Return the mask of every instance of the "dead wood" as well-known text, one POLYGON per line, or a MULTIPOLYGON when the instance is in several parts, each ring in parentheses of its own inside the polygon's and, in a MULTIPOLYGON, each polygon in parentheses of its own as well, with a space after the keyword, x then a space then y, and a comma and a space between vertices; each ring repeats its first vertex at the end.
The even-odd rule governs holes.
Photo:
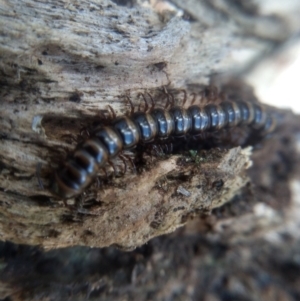
POLYGON ((257 300, 272 301, 277 299, 296 301, 300 295, 299 286, 299 185, 300 173, 299 138, 300 126, 298 118, 290 113, 282 114, 283 122, 275 138, 264 142, 262 147, 254 151, 253 164, 249 171, 250 182, 232 200, 221 207, 214 209, 210 215, 194 214, 186 226, 169 235, 165 235, 151 240, 145 245, 130 252, 123 252, 113 247, 99 249, 95 248, 79 247, 52 250, 47 252, 38 247, 17 245, 8 242, 0 244, 0 255, 2 261, 0 277, 1 283, 1 297, 16 301, 21 300, 67 300, 149 300, 149 296, 154 296, 155 300, 223 300, 227 298, 237 300, 257 300))
MULTIPOLYGON (((299 33, 299 2, 290 0, 279 5, 276 1, 250 1, 243 5, 235 1, 174 1, 170 2, 124 1, 25 1, 1 1, 0 6, 0 201, 0 239, 20 244, 30 244, 50 248, 79 245, 99 247, 114 245, 127 249, 142 245, 151 238, 172 232, 193 218, 197 221, 170 238, 158 238, 148 245, 152 251, 141 249, 126 255, 112 248, 99 251, 99 268, 108 272, 91 271, 77 278, 57 279, 57 271, 52 272, 42 252, 36 247, 23 249, 34 254, 20 259, 29 262, 18 278, 14 270, 19 264, 10 258, 15 247, 17 256, 24 250, 8 243, 2 245, 3 271, 11 277, 1 278, 1 297, 11 296, 11 300, 31 300, 33 295, 40 300, 49 295, 58 300, 70 295, 79 300, 93 292, 115 300, 121 299, 125 291, 132 300, 144 300, 154 284, 153 293, 157 300, 171 300, 175 289, 180 287, 184 297, 195 296, 204 300, 218 300, 218 289, 234 290, 236 278, 230 282, 230 267, 243 274, 251 265, 251 258, 244 255, 252 246, 255 253, 262 241, 268 249, 261 259, 266 259, 276 248, 267 243, 281 232, 291 236, 292 246, 297 245, 297 199, 299 167, 297 148, 299 127, 289 113, 279 113, 285 116, 275 140, 265 142, 262 149, 254 152, 254 167, 247 176, 246 171, 251 162, 249 149, 234 148, 226 151, 212 150, 198 154, 164 156, 160 158, 147 158, 138 174, 129 173, 119 178, 108 177, 101 188, 90 187, 80 198, 68 200, 67 204, 53 196, 47 188, 51 173, 77 144, 70 137, 77 137, 81 128, 90 126, 110 104, 119 115, 128 109, 123 99, 125 95, 129 95, 137 107, 140 101, 137 94, 148 92, 155 97, 158 106, 166 100, 161 95, 162 86, 175 91, 179 89, 196 92, 216 74, 223 74, 222 79, 233 76, 242 76, 266 56, 270 56, 299 33), (223 272, 221 264, 212 252, 225 244, 233 253, 223 253, 229 281, 228 288, 223 282, 204 293, 206 279, 199 277, 207 270, 202 254, 207 255, 207 260, 217 260, 218 264, 209 279, 222 279, 215 276, 223 272), (162 269, 162 265, 166 267, 167 285, 163 288, 155 278, 162 269), (245 263, 245 270, 231 263, 235 249, 245 263), (131 280, 117 283, 113 276, 123 271, 131 280), (42 165, 40 176, 46 188, 41 190, 36 175, 37 163, 42 165), (112 265, 116 258, 128 260, 129 264, 112 265), (202 251, 184 254, 193 250, 201 250, 202 243, 210 247, 202 251), (177 255, 185 260, 173 265, 177 255), (149 280, 149 287, 137 290, 149 280), (120 285, 112 294, 110 288, 120 285), (201 282, 203 290, 195 288, 201 282)), ((288 300, 299 293, 292 283, 288 286, 291 293, 270 284, 271 293, 280 293, 288 300)), ((279 250, 283 251, 283 240, 274 240, 279 250)))
MULTIPOLYGON (((47 187, 51 173, 75 145, 69 137, 77 137, 82 126, 87 126, 89 120, 98 120, 101 112, 110 104, 118 112, 124 112, 126 106, 123 100, 124 95, 131 95, 133 102, 138 103, 137 92, 148 91, 157 96, 157 89, 167 85, 168 89, 193 87, 205 83, 212 73, 239 72, 277 44, 289 39, 299 27, 294 15, 299 8, 286 5, 287 15, 265 16, 260 15, 265 7, 235 7, 220 1, 211 6, 206 3, 187 2, 183 7, 185 14, 184 18, 176 16, 181 10, 173 11, 160 10, 161 6, 148 7, 137 5, 130 8, 123 8, 110 1, 70 3, 58 3, 29 1, 19 6, 12 1, 2 1, 1 6, 1 133, 0 157, 1 161, 1 238, 19 243, 39 244, 49 248, 73 245, 105 246, 115 244, 129 248, 143 244, 152 237, 173 231, 184 222, 184 218, 198 209, 204 213, 215 208, 221 196, 219 192, 206 194, 214 181, 221 177, 225 180, 229 196, 233 195, 245 181, 239 179, 244 169, 237 162, 235 166, 225 166, 228 158, 247 164, 248 159, 244 152, 237 149, 223 154, 200 168, 197 174, 192 166, 178 167, 176 156, 152 164, 150 170, 140 175, 127 174, 121 179, 115 179, 98 191, 93 209, 85 209, 84 205, 87 195, 82 196, 83 208, 76 206, 74 211, 52 196, 47 187), (172 173, 189 175, 189 185, 174 176, 166 192, 159 192, 159 184, 172 173), (249 8, 253 16, 252 20, 258 20, 264 31, 252 29, 249 33, 249 16, 244 15, 249 8), (238 56, 233 55, 243 49, 253 53, 237 64, 238 56), (40 176, 46 188, 42 190, 39 186, 36 175, 37 163, 42 165, 40 176), (208 178, 206 187, 201 190, 194 188, 208 178), (189 192, 189 198, 180 192, 180 187, 189 192), (277 36, 272 33, 275 25, 277 36), (241 12, 240 18, 233 12, 241 12), (228 16, 236 16, 228 22, 228 16)), ((161 97, 157 97, 157 104, 161 101, 161 97)), ((220 203, 229 199, 227 195, 220 203)))
MULTIPOLYGON (((133 102, 138 103, 137 93, 147 91, 155 96, 163 85, 169 88, 189 88, 205 83, 214 72, 222 73, 239 72, 276 44, 288 40, 297 28, 297 21, 292 18, 295 11, 289 8, 288 24, 276 17, 261 16, 257 6, 257 18, 268 28, 276 29, 277 35, 261 36, 257 37, 255 32, 246 35, 246 17, 228 22, 221 4, 211 7, 205 2, 182 7, 185 11, 185 18, 175 16, 181 11, 160 10, 161 6, 147 7, 146 3, 128 8, 119 6, 110 1, 73 3, 65 2, 58 3, 29 1, 21 4, 3 1, 1 13, 1 131, 0 157, 1 161, 1 238, 19 243, 40 244, 48 248, 82 244, 96 246, 115 244, 125 247, 132 247, 143 244, 152 237, 172 231, 184 223, 184 218, 197 208, 205 211, 213 209, 220 196, 219 192, 208 197, 201 189, 197 191, 195 187, 207 176, 210 184, 219 177, 225 178, 225 189, 233 187, 228 195, 233 195, 245 181, 239 176, 244 172, 240 165, 224 167, 227 159, 233 156, 238 163, 250 160, 239 150, 230 151, 214 162, 203 166, 198 174, 190 176, 191 186, 187 187, 180 179, 172 180, 172 188, 165 193, 159 193, 158 184, 171 173, 193 174, 193 167, 176 167, 176 156, 152 165, 149 171, 137 176, 130 173, 121 179, 116 179, 97 193, 95 208, 89 210, 79 207, 65 207, 63 202, 55 199, 47 189, 50 175, 75 145, 70 136, 77 137, 82 127, 87 127, 88 121, 99 118, 99 112, 106 109, 109 103, 119 114, 125 111, 124 95, 131 95, 133 102), (237 64, 238 56, 233 55, 243 49, 253 54, 237 64), (37 163, 42 166, 40 176, 46 188, 41 190, 36 175, 37 163), (181 187, 190 191, 191 197, 184 196, 177 190, 181 187), (208 176, 207 171, 220 165, 224 166, 208 176), (200 10, 209 12, 203 19, 200 10), (191 13, 191 6, 196 8, 195 13, 191 13)), ((164 101, 158 95, 155 102, 164 101)), ((247 8, 239 7, 241 11, 247 12, 247 8)), ((220 204, 224 203, 229 197, 224 197, 220 204)))

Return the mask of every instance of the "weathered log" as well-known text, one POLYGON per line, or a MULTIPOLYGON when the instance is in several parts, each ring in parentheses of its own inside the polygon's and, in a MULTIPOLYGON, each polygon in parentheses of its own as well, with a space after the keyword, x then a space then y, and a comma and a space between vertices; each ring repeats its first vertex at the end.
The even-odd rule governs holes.
MULTIPOLYGON (((36 165, 42 164, 41 178, 47 188, 49 181, 49 175, 57 164, 52 159, 63 159, 74 146, 66 136, 78 135, 81 125, 86 125, 88 120, 110 104, 117 111, 125 107, 121 97, 130 92, 135 103, 137 92, 148 90, 156 95, 156 89, 163 86, 184 88, 205 83, 211 74, 238 71, 242 70, 276 43, 282 43, 296 31, 298 23, 292 17, 295 11, 290 10, 286 17, 290 20, 287 24, 278 18, 260 15, 257 7, 258 20, 268 28, 276 28, 276 34, 269 32, 269 36, 247 36, 246 17, 228 22, 225 16, 221 17, 221 2, 212 7, 205 3, 191 3, 183 8, 189 13, 192 7, 209 11, 205 18, 190 16, 190 21, 165 13, 157 14, 154 9, 138 6, 122 9, 110 1, 52 4, 46 1, 36 4, 33 0, 21 5, 13 2, 2 3, 1 34, 1 135, 0 155, 2 168, 0 177, 1 187, 1 238, 19 243, 41 244, 47 247, 55 247, 80 244, 99 246, 115 244, 131 247, 144 243, 151 237, 172 231, 182 223, 178 216, 186 216, 195 206, 195 202, 190 202, 181 215, 173 212, 176 206, 171 206, 168 197, 159 197, 152 189, 163 175, 174 172, 176 157, 151 167, 151 171, 140 176, 128 175, 119 181, 123 183, 133 182, 125 188, 106 188, 99 192, 98 210, 83 210, 80 223, 67 226, 63 217, 77 216, 79 212, 74 212, 55 199, 47 189, 41 191, 36 176, 36 165), (149 226, 163 209, 166 226, 155 230, 149 226), (252 54, 244 57, 238 65, 239 56, 227 54, 236 53, 241 49, 252 54), (147 198, 140 198, 139 194, 143 195, 152 190, 147 198), (141 227, 141 222, 146 226, 147 230, 141 227), (142 191, 133 187, 144 187, 142 191), (236 35, 237 29, 242 38, 236 35), (161 205, 162 200, 168 204, 161 205)), ((223 169, 225 179, 236 173, 238 183, 242 169, 223 169)), ((236 155, 236 151, 225 155, 221 160, 207 166, 207 170, 236 155)), ((213 200, 220 198, 217 193, 204 208, 209 211, 215 207, 213 200)), ((180 180, 169 193, 169 197, 181 184, 180 180)), ((237 160, 246 161, 242 154, 237 160)), ((205 174, 200 172, 198 180, 205 174)), ((210 176, 217 179, 217 174, 210 176)))
MULTIPOLYGON (((205 3, 192 3, 184 7, 188 16, 191 7, 209 11, 205 18, 191 12, 189 21, 167 12, 158 13, 151 7, 136 6, 129 8, 121 7, 109 1, 71 3, 59 3, 27 1, 21 4, 12 1, 2 3, 1 22, 1 135, 0 155, 1 159, 1 239, 21 243, 40 244, 48 248, 82 244, 94 246, 104 246, 115 244, 129 248, 142 244, 152 237, 170 232, 184 223, 183 218, 197 208, 212 210, 220 196, 219 191, 207 198, 205 192, 194 190, 209 170, 222 165, 216 172, 209 175, 211 184, 221 176, 226 182, 224 189, 233 188, 227 195, 233 195, 245 181, 239 176, 244 172, 239 164, 224 167, 227 160, 237 157, 235 162, 247 162, 248 158, 238 149, 222 154, 222 158, 201 167, 200 172, 190 178, 191 183, 187 190, 180 179, 173 180, 172 187, 163 197, 156 188, 162 178, 174 173, 181 174, 192 173, 194 167, 178 167, 175 163, 178 158, 173 157, 152 165, 150 170, 138 176, 129 173, 121 179, 113 180, 110 185, 97 193, 96 208, 90 209, 64 207, 64 203, 56 199, 47 188, 51 172, 57 167, 57 159, 64 160, 66 154, 76 146, 68 137, 78 135, 82 126, 86 126, 91 118, 97 119, 99 113, 110 105, 118 112, 124 112, 125 104, 122 97, 130 94, 134 103, 138 103, 137 93, 148 91, 154 96, 159 94, 156 89, 168 84, 168 88, 188 88, 205 83, 213 73, 239 72, 277 43, 282 43, 290 37, 298 27, 297 20, 290 19, 296 11, 290 10, 285 17, 290 20, 287 24, 277 17, 261 16, 258 8, 257 17, 265 27, 277 30, 258 37, 255 31, 248 36, 246 17, 229 22, 222 12, 221 2, 212 7, 205 3), (40 177, 46 188, 41 190, 36 175, 37 164, 42 166, 40 177), (181 186, 192 194, 190 198, 182 196, 178 190, 181 186), (241 57, 236 54, 242 50, 252 55, 241 57), (66 220, 78 221, 67 225, 66 220), (201 201, 194 201, 201 196, 201 201), (161 223, 160 227, 152 227, 161 223)), ((162 98, 157 96, 156 101, 158 106, 162 98)), ((70 200, 68 205, 74 205, 74 201, 70 200)))
POLYGON ((300 292, 299 287, 299 187, 300 179, 299 140, 300 126, 298 118, 290 113, 282 113, 284 120, 275 138, 264 142, 262 147, 254 152, 253 159, 254 163, 249 174, 251 180, 234 199, 223 206, 212 211, 212 215, 194 216, 194 220, 172 234, 152 239, 142 247, 130 252, 123 252, 113 247, 99 249, 95 248, 77 247, 53 250, 46 252, 37 247, 16 245, 8 242, 0 244, 0 256, 2 260, 0 278, 1 283, 0 288, 1 297, 14 301, 35 299, 42 300, 149 300, 150 297, 156 300, 218 300, 230 299, 239 300, 298 300, 300 292))
MULTIPOLYGON (((289 300, 300 295, 296 285, 297 278, 288 273, 291 281, 286 281, 285 259, 296 254, 292 249, 299 244, 297 227, 299 184, 299 154, 297 148, 299 129, 296 118, 287 114, 275 139, 265 142, 262 149, 254 152, 254 167, 250 172, 250 183, 241 193, 235 194, 248 180, 245 170, 250 164, 249 151, 236 148, 226 151, 214 150, 196 155, 169 156, 162 158, 147 158, 142 172, 137 175, 128 172, 124 177, 109 179, 99 190, 91 186, 79 200, 71 199, 66 203, 52 195, 47 188, 51 173, 76 145, 71 137, 77 137, 83 125, 86 129, 110 104, 118 114, 123 114, 127 107, 123 99, 125 95, 130 96, 135 106, 139 104, 138 94, 148 92, 155 97, 157 105, 162 103, 161 90, 165 86, 169 89, 185 89, 196 92, 216 74, 226 77, 244 75, 263 58, 279 50, 284 43, 297 36, 300 26, 300 5, 298 1, 250 1, 243 3, 228 0, 155 2, 137 1, 22 1, 11 0, 0 3, 0 221, 0 239, 14 242, 38 245, 48 248, 77 245, 98 246, 116 245, 129 249, 143 244, 153 237, 171 232, 191 219, 213 211, 212 215, 195 222, 173 236, 156 239, 143 249, 126 254, 112 249, 82 251, 100 257, 89 265, 99 264, 100 271, 80 265, 82 256, 73 264, 84 272, 73 278, 74 271, 62 268, 66 258, 58 259, 60 251, 44 254, 36 247, 16 247, 9 243, 1 244, 1 299, 10 296, 10 300, 27 300, 49 298, 64 300, 72 295, 73 300, 99 296, 109 300, 121 300, 125 292, 132 300, 143 300, 152 293, 156 300, 174 299, 176 293, 186 299, 221 300, 223 296, 258 298, 272 301, 272 293, 289 300), (259 264, 252 267, 252 261, 262 245, 266 251, 259 258, 259 263, 268 263, 263 270, 270 281, 254 281, 260 273, 259 264), (280 286, 272 277, 272 259, 281 266, 275 270, 280 280, 280 286), (41 164, 40 177, 46 189, 41 189, 36 174, 37 164, 41 164), (217 209, 235 195, 234 201, 217 209), (164 274, 167 278, 165 282, 155 276, 164 274), (242 268, 235 262, 237 257, 243 262, 242 268), (219 191, 217 184, 221 179, 224 184, 219 191), (90 193, 93 200, 93 207, 89 207, 90 193), (253 278, 246 276, 253 267, 253 278), (124 281, 123 273, 128 276, 129 281, 124 281), (290 248, 285 248, 285 238, 290 248)), ((295 258, 292 268, 298 270, 295 258)))
POLYGON ((47 248, 52 248, 76 245, 85 245, 101 247, 116 244, 124 248, 134 248, 145 243, 151 238, 158 235, 171 232, 186 222, 189 215, 208 212, 230 200, 234 195, 248 180, 243 171, 250 165, 249 158, 249 152, 236 148, 227 152, 217 151, 209 155, 208 159, 206 155, 197 158, 183 157, 174 157, 158 162, 147 171, 139 175, 126 175, 126 182, 122 179, 117 179, 110 185, 99 191, 91 208, 80 206, 72 208, 66 208, 55 200, 47 203, 44 199, 23 197, 17 200, 14 194, 1 192, 1 197, 3 201, 1 222, 2 238, 22 244, 40 244, 47 248), (15 227, 11 228, 13 223, 18 225, 17 234, 15 227), (222 183, 222 188, 217 186, 218 181, 222 183))

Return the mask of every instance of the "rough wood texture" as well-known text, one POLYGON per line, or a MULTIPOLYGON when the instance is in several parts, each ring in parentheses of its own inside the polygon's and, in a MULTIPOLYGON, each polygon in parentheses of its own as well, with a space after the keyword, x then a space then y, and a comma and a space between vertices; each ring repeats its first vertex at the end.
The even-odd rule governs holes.
POLYGON ((216 74, 241 76, 262 59, 281 49, 281 45, 300 34, 300 4, 298 0, 280 1, 191 0, 166 2, 149 1, 33 1, 1 0, 0 7, 0 238, 17 243, 36 244, 48 248, 77 245, 104 246, 114 244, 127 249, 143 244, 152 237, 171 232, 189 220, 195 220, 171 235, 156 238, 137 250, 125 253, 111 247, 102 249, 74 248, 46 252, 35 246, 18 246, 8 242, 0 244, 0 298, 7 300, 144 300, 276 300, 299 300, 299 169, 299 118, 287 112, 278 112, 279 127, 275 138, 264 142, 261 148, 253 152, 254 164, 247 176, 244 171, 249 165, 249 151, 236 148, 227 151, 213 150, 197 155, 170 156, 146 160, 143 173, 136 175, 128 173, 123 177, 108 179, 89 205, 93 188, 78 200, 68 200, 68 206, 40 188, 35 174, 37 163, 42 163, 41 178, 46 187, 51 172, 75 145, 70 135, 76 137, 81 128, 97 118, 99 112, 110 105, 120 114, 126 112, 123 95, 130 95, 135 105, 139 103, 138 93, 148 91, 161 103, 160 88, 197 90, 216 74), (236 194, 250 177, 250 183, 236 194), (219 191, 220 178, 225 183, 219 191), (234 195, 233 200, 224 205, 234 195))
POLYGON ((33 200, 27 197, 23 197, 16 200, 16 195, 1 192, 1 199, 3 200, 1 222, 1 238, 23 244, 39 244, 47 248, 65 247, 75 245, 85 245, 99 247, 116 244, 124 248, 134 248, 145 243, 152 237, 173 231, 187 221, 188 217, 200 212, 204 214, 230 200, 239 189, 245 185, 247 178, 244 173, 245 169, 250 165, 249 158, 249 151, 236 148, 226 152, 216 151, 211 154, 195 158, 174 156, 169 159, 158 162, 147 171, 139 175, 128 175, 124 183, 124 179, 114 180, 112 184, 99 191, 96 202, 92 208, 79 207, 72 209, 61 207, 55 201, 46 203, 41 207, 41 200, 32 208, 33 200), (217 186, 218 181, 222 181, 222 187, 217 186))
MULTIPOLYGON (((183 8, 189 18, 174 16, 179 11, 157 13, 158 6, 151 7, 144 1, 129 8, 107 1, 50 2, 46 1, 1 1, 0 19, 1 91, 0 119, 1 139, 0 151, 1 167, 0 181, 1 189, 1 238, 20 243, 40 244, 49 247, 83 244, 98 246, 114 244, 130 248, 143 243, 152 237, 170 232, 183 223, 181 218, 205 202, 204 211, 213 209, 220 192, 196 202, 202 191, 196 193, 194 182, 201 181, 205 173, 201 172, 191 178, 191 186, 185 187, 180 178, 163 197, 154 189, 160 178, 169 173, 178 172, 175 166, 176 157, 154 164, 147 173, 137 176, 129 174, 122 179, 112 181, 112 186, 122 183, 120 187, 104 187, 104 191, 99 191, 98 208, 90 210, 74 211, 56 199, 48 191, 39 189, 35 173, 37 163, 42 163, 41 178, 47 187, 50 172, 57 166, 55 159, 64 157, 74 146, 65 135, 77 135, 82 123, 110 105, 121 114, 125 107, 122 96, 130 94, 134 102, 138 103, 137 93, 146 90, 158 96, 158 89, 166 85, 170 88, 190 88, 207 82, 209 77, 216 73, 238 73, 247 68, 259 58, 287 40, 298 31, 300 21, 295 17, 299 11, 299 3, 293 1, 287 2, 285 11, 271 11, 255 2, 248 6, 237 6, 235 2, 217 1, 185 4, 183 8), (193 194, 187 201, 179 195, 172 200, 171 196, 181 185, 193 194), (144 188, 141 199, 133 192, 134 187, 144 188), (185 207, 180 214, 174 209, 178 207, 185 207), (248 20, 259 27, 248 27, 248 20), (157 219, 160 226, 150 228, 157 219)), ((229 183, 244 182, 239 177, 243 169, 238 167, 225 167, 210 175, 213 180, 219 177, 219 171, 229 183), (232 178, 234 172, 237 178, 232 178)), ((203 169, 226 164, 226 160, 240 150, 232 150, 203 169)), ((236 162, 247 162, 247 158, 240 152, 236 162)), ((193 167, 180 167, 180 172, 189 172, 193 167)), ((236 191, 235 186, 230 195, 236 191)))
POLYGON ((159 237, 151 240, 142 247, 130 252, 122 252, 113 247, 99 249, 95 248, 77 247, 53 250, 46 252, 37 247, 15 245, 8 242, 0 244, 1 271, 0 276, 0 296, 12 301, 47 300, 137 300, 199 300, 220 301, 227 300, 298 301, 300 296, 299 281, 300 269, 299 258, 300 254, 299 219, 300 210, 299 201, 300 175, 299 137, 300 131, 299 116, 282 112, 282 124, 276 138, 264 142, 261 148, 254 152, 253 165, 249 172, 251 182, 230 202, 221 207, 213 210, 211 215, 199 217, 195 216, 194 220, 172 234, 159 237))

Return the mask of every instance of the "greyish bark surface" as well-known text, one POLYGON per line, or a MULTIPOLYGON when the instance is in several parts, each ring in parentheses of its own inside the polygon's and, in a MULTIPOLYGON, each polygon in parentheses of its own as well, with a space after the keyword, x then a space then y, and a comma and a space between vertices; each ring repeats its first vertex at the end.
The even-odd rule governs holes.
MULTIPOLYGON (((162 87, 174 92, 178 99, 183 96, 178 91, 185 88, 188 93, 197 92, 216 74, 223 76, 215 82, 244 75, 264 58, 281 49, 283 44, 299 34, 300 1, 249 1, 245 4, 230 0, 157 2, 139 1, 4 1, 0 1, 0 140, 0 239, 18 244, 38 245, 46 249, 77 246, 100 247, 115 245, 128 250, 144 244, 154 237, 171 232, 193 219, 187 226, 170 236, 155 239, 136 251, 124 253, 113 248, 101 249, 74 248, 44 252, 36 246, 18 246, 8 242, 1 244, 1 299, 10 296, 10 300, 57 300, 91 298, 145 300, 222 300, 226 297, 271 300, 274 295, 281 296, 281 300, 296 300, 300 293, 297 287, 299 264, 297 260, 299 196, 299 121, 290 112, 277 112, 279 123, 276 138, 264 142, 261 149, 255 150, 251 160, 251 149, 232 148, 226 151, 215 149, 196 155, 174 155, 152 158, 147 156, 137 175, 129 171, 122 177, 107 177, 100 188, 93 185, 80 196, 65 202, 52 195, 47 188, 53 171, 76 146, 75 138, 105 113, 109 104, 120 116, 129 108, 123 99, 128 95, 136 107, 140 104, 139 93, 151 93, 159 107, 165 103, 162 87), (41 164, 40 178, 46 188, 41 190, 36 174, 37 164, 41 164), (247 174, 252 159, 255 163, 247 174), (288 273, 290 281, 283 278, 288 273), (224 184, 219 190, 220 179, 224 184)), ((121 160, 116 160, 118 171, 122 168, 121 160)))

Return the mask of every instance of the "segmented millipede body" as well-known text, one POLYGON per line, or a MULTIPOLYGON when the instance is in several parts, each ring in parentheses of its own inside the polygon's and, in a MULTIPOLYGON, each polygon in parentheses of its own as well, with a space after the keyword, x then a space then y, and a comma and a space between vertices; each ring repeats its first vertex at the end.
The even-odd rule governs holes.
POLYGON ((275 121, 273 117, 267 113, 261 105, 255 103, 240 101, 224 101, 219 104, 208 104, 204 106, 191 105, 187 109, 180 106, 173 106, 169 109, 155 108, 153 107, 149 110, 135 112, 132 110, 130 116, 123 116, 115 118, 110 126, 99 126, 94 129, 87 140, 80 144, 66 161, 60 169, 56 171, 50 188, 57 195, 63 198, 69 198, 79 194, 89 185, 96 176, 99 170, 105 166, 110 160, 118 155, 121 151, 132 148, 140 143, 146 144, 172 137, 183 137, 187 135, 195 137, 205 132, 214 132, 219 130, 243 125, 248 126, 258 131, 261 135, 265 135, 273 131, 275 126, 275 121))

